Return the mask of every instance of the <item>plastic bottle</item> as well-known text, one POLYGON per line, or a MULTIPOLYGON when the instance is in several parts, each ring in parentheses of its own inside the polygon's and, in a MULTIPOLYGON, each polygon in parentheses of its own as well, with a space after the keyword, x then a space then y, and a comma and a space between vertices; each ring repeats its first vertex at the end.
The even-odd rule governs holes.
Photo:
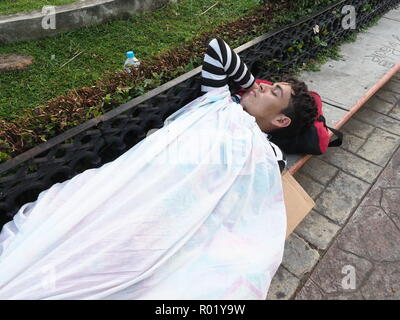
POLYGON ((127 51, 126 54, 127 58, 124 65, 124 70, 125 68, 126 72, 131 72, 130 68, 134 67, 132 68, 138 69, 140 65, 140 61, 136 58, 134 52, 132 51, 127 51))

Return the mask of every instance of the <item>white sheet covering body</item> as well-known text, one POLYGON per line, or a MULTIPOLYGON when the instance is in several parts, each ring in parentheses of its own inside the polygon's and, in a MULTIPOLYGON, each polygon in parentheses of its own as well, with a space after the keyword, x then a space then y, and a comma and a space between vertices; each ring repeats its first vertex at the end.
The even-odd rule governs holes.
POLYGON ((62 183, 58 183, 41 193, 36 201, 23 205, 13 219, 3 227, 0 236, 0 299, 265 299, 271 280, 282 260, 286 228, 286 219, 280 172, 272 149, 252 116, 231 100, 229 90, 216 89, 193 101, 169 117, 164 127, 146 138, 115 160, 95 169, 89 169, 62 183))

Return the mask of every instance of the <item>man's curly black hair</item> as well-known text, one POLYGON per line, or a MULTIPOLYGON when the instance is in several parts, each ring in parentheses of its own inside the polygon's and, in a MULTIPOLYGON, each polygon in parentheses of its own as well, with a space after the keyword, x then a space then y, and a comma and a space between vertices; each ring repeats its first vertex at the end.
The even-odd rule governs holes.
POLYGON ((281 81, 291 84, 293 92, 288 107, 283 110, 282 113, 291 119, 291 124, 287 127, 274 130, 270 132, 271 136, 276 139, 293 137, 301 133, 309 127, 310 127, 317 117, 317 105, 312 95, 308 91, 308 87, 304 82, 294 78, 287 78, 281 81))

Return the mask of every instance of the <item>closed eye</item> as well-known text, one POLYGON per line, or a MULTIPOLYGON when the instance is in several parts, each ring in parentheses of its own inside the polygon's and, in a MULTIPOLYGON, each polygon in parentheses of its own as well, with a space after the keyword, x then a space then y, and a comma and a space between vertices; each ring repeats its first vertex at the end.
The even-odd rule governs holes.
POLYGON ((275 97, 282 97, 283 95, 283 91, 282 87, 278 84, 276 86, 275 85, 271 91, 272 93, 275 97), (279 94, 276 92, 279 91, 279 94))

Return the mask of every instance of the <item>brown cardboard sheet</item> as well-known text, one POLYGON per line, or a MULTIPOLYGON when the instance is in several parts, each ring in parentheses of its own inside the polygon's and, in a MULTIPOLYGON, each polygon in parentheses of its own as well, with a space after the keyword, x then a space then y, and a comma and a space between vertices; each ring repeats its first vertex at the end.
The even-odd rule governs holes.
POLYGON ((315 205, 314 201, 294 178, 290 172, 285 171, 282 176, 284 196, 286 209, 287 221, 287 229, 286 238, 290 235, 296 227, 306 216, 312 209, 315 205))

